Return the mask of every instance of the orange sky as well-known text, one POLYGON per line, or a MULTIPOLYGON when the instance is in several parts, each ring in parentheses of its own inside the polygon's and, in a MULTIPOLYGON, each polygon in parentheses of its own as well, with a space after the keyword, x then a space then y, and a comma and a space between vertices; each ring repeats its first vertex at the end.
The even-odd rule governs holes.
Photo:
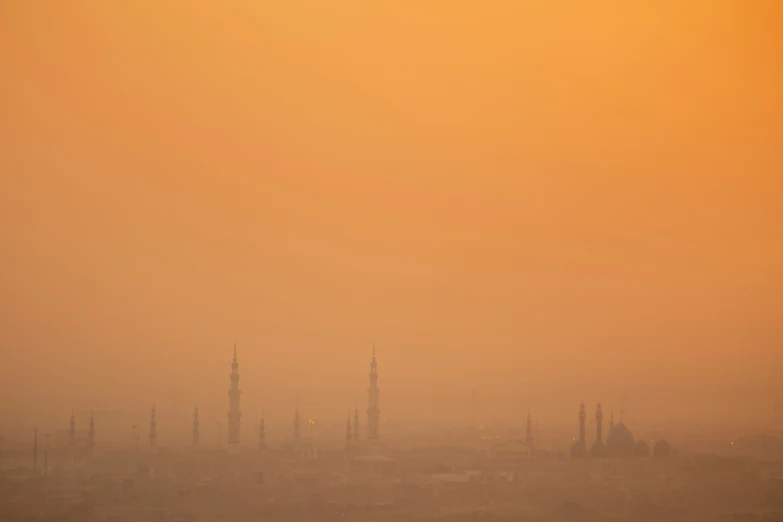
POLYGON ((287 424, 297 390, 319 416, 340 416, 358 400, 363 408, 371 342, 378 343, 384 419, 459 417, 474 386, 487 398, 487 416, 535 405, 544 420, 568 422, 580 399, 624 406, 640 417, 665 417, 662 401, 681 413, 721 416, 742 409, 763 420, 782 399, 783 311, 783 43, 778 33, 783 11, 777 2, 565 2, 426 3, 422 2, 18 2, 0 3, 0 397, 6 425, 66 410, 71 405, 145 411, 152 401, 185 411, 197 400, 217 418, 224 415, 232 343, 239 342, 244 408, 250 417, 263 406, 287 424))

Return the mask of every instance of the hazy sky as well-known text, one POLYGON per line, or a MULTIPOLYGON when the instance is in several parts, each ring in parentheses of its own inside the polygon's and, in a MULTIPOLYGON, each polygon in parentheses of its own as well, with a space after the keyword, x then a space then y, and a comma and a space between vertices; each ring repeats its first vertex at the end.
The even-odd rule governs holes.
POLYGON ((238 342, 245 419, 253 419, 261 407, 287 424, 298 391, 310 411, 340 420, 356 401, 365 408, 368 364, 373 340, 378 344, 382 419, 469 417, 470 389, 479 389, 488 415, 523 415, 531 403, 543 419, 569 421, 581 399, 626 407, 640 419, 688 411, 714 416, 743 410, 763 420, 783 398, 779 382, 783 366, 783 40, 779 33, 783 10, 775 1, 569 2, 87 2, 0 2, 0 410, 3 427, 77 407, 121 408, 145 413, 152 401, 186 413, 198 401, 216 419, 225 417, 232 345, 238 342))

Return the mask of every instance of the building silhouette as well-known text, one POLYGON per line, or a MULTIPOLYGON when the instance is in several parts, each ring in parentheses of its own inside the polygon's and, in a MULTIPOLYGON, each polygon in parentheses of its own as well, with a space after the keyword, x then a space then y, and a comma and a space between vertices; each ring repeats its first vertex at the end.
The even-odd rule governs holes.
POLYGON ((583 400, 580 404, 580 408, 578 417, 579 419, 579 439, 573 441, 570 451, 571 458, 583 458, 587 456, 585 436, 586 436, 585 429, 586 416, 584 403, 583 400))
POLYGON ((149 438, 149 444, 151 450, 155 450, 157 446, 157 432, 156 409, 154 402, 151 411, 150 419, 149 438))
POLYGON ((237 354, 235 344, 234 349, 232 365, 232 372, 230 376, 231 386, 229 394, 228 431, 228 441, 230 445, 237 445, 240 441, 240 421, 241 417, 240 404, 239 376, 237 354))
POLYGON ((597 457, 603 455, 605 448, 604 441, 603 443, 602 428, 603 416, 601 403, 596 404, 596 412, 595 416, 596 424, 596 439, 591 449, 591 455, 597 457))
POLYGON ((368 408, 367 412, 368 418, 368 439, 373 440, 378 440, 380 435, 379 430, 379 417, 380 413, 379 406, 379 394, 378 381, 377 362, 376 358, 375 347, 373 347, 373 352, 369 377, 370 377, 370 385, 368 389, 368 408))

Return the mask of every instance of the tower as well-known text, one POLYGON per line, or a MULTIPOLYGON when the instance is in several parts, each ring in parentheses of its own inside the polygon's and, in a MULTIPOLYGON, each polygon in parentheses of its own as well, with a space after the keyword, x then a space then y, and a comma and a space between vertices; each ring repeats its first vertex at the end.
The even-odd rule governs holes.
POLYGON ((602 442, 602 425, 603 417, 601 403, 599 402, 596 407, 596 443, 601 444, 602 442))
POLYGON ((591 452, 592 457, 600 457, 604 455, 605 451, 605 447, 603 442, 602 431, 602 426, 603 416, 601 403, 599 402, 596 406, 596 412, 595 416, 596 424, 596 439, 592 447, 591 452))
POLYGON ((368 418, 368 440, 379 440, 379 395, 377 365, 375 347, 373 347, 373 352, 369 377, 370 377, 370 385, 368 389, 368 408, 367 412, 368 418))
POLYGON ((352 440, 351 426, 350 415, 349 416, 346 422, 346 429, 345 444, 346 450, 350 448, 352 440))
POLYGON ((259 437, 258 450, 262 451, 266 449, 265 440, 265 427, 264 414, 262 409, 258 437, 259 437))
POLYGON ((580 404, 579 418, 580 426, 579 437, 579 441, 580 445, 584 448, 586 447, 585 425, 586 419, 585 406, 583 400, 580 404))
POLYGON ((354 413, 353 431, 352 435, 354 441, 359 442, 359 414, 358 405, 356 405, 354 413))
POLYGON ((95 430, 94 417, 94 413, 95 412, 91 411, 89 424, 88 439, 89 451, 91 457, 94 453, 95 441, 95 430))
POLYGON ((194 448, 198 448, 200 441, 200 435, 199 430, 200 426, 198 405, 196 405, 194 409, 194 413, 192 435, 192 443, 194 448))
POLYGON ((153 403, 151 411, 150 422, 149 436, 150 450, 156 450, 157 433, 156 410, 155 403, 153 403))
POLYGON ((238 444, 240 439, 240 420, 241 416, 240 407, 240 397, 241 393, 238 386, 239 382, 238 364, 235 344, 232 365, 232 372, 230 376, 231 383, 231 387, 229 391, 229 406, 228 419, 229 423, 228 430, 228 440, 229 444, 238 444))
POLYGON ((529 409, 527 418, 526 427, 526 442, 529 447, 532 448, 533 442, 532 423, 532 419, 531 414, 529 409))
POLYGON ((610 410, 610 417, 608 429, 610 434, 614 426, 614 423, 613 410, 610 410))
POLYGON ((38 436, 37 427, 35 427, 34 430, 34 434, 33 455, 33 466, 34 470, 37 470, 37 466, 38 444, 38 436))

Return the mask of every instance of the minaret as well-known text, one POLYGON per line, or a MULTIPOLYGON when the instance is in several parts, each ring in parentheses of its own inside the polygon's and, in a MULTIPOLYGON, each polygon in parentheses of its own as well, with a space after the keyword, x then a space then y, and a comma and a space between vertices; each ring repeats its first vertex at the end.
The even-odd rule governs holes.
POLYGON ((352 435, 354 441, 358 443, 360 434, 359 429, 359 414, 358 405, 356 405, 354 414, 353 431, 352 435))
POLYGON ((613 410, 610 410, 610 416, 609 425, 608 429, 610 434, 613 427, 614 427, 614 423, 613 410))
POLYGON ((259 438, 258 451, 262 451, 266 449, 265 440, 265 427, 264 414, 262 409, 259 428, 259 432, 258 436, 259 438))
POLYGON ((345 445, 347 451, 350 447, 352 442, 351 423, 350 418, 350 414, 346 423, 346 428, 345 445))
POLYGON ((580 424, 579 441, 580 444, 583 448, 586 447, 585 434, 585 424, 586 420, 585 407, 583 400, 580 404, 579 419, 580 424))
POLYGON ((531 414, 529 409, 527 418, 526 429, 526 442, 529 447, 532 448, 533 442, 532 423, 532 419, 531 414))
POLYGON ((379 440, 379 395, 377 365, 375 349, 373 345, 373 354, 371 362, 370 381, 370 385, 368 389, 368 408, 367 412, 368 418, 368 440, 379 440))
POLYGON ((94 417, 94 413, 95 412, 91 411, 90 419, 89 423, 88 440, 90 456, 94 456, 95 440, 95 430, 94 417))
POLYGON ((151 410, 150 423, 149 436, 150 450, 156 450, 157 433, 156 410, 155 404, 154 402, 151 410))
POLYGON ((192 444, 194 448, 198 448, 200 441, 200 435, 199 430, 200 426, 198 405, 196 405, 194 409, 193 425, 192 434, 192 444))
POLYGON ((72 408, 70 420, 70 425, 68 433, 69 433, 69 444, 72 454, 75 450, 76 441, 75 436, 76 433, 75 428, 75 418, 74 413, 72 408))
POLYGON ((601 403, 598 403, 596 407, 596 444, 602 444, 602 425, 603 417, 601 403))
POLYGON ((229 444, 238 444, 240 439, 240 420, 241 416, 240 407, 240 397, 241 393, 238 386, 239 382, 238 364, 235 344, 232 365, 232 372, 230 377, 231 383, 231 388, 229 391, 229 406, 228 419, 229 423, 228 432, 228 440, 229 444))

